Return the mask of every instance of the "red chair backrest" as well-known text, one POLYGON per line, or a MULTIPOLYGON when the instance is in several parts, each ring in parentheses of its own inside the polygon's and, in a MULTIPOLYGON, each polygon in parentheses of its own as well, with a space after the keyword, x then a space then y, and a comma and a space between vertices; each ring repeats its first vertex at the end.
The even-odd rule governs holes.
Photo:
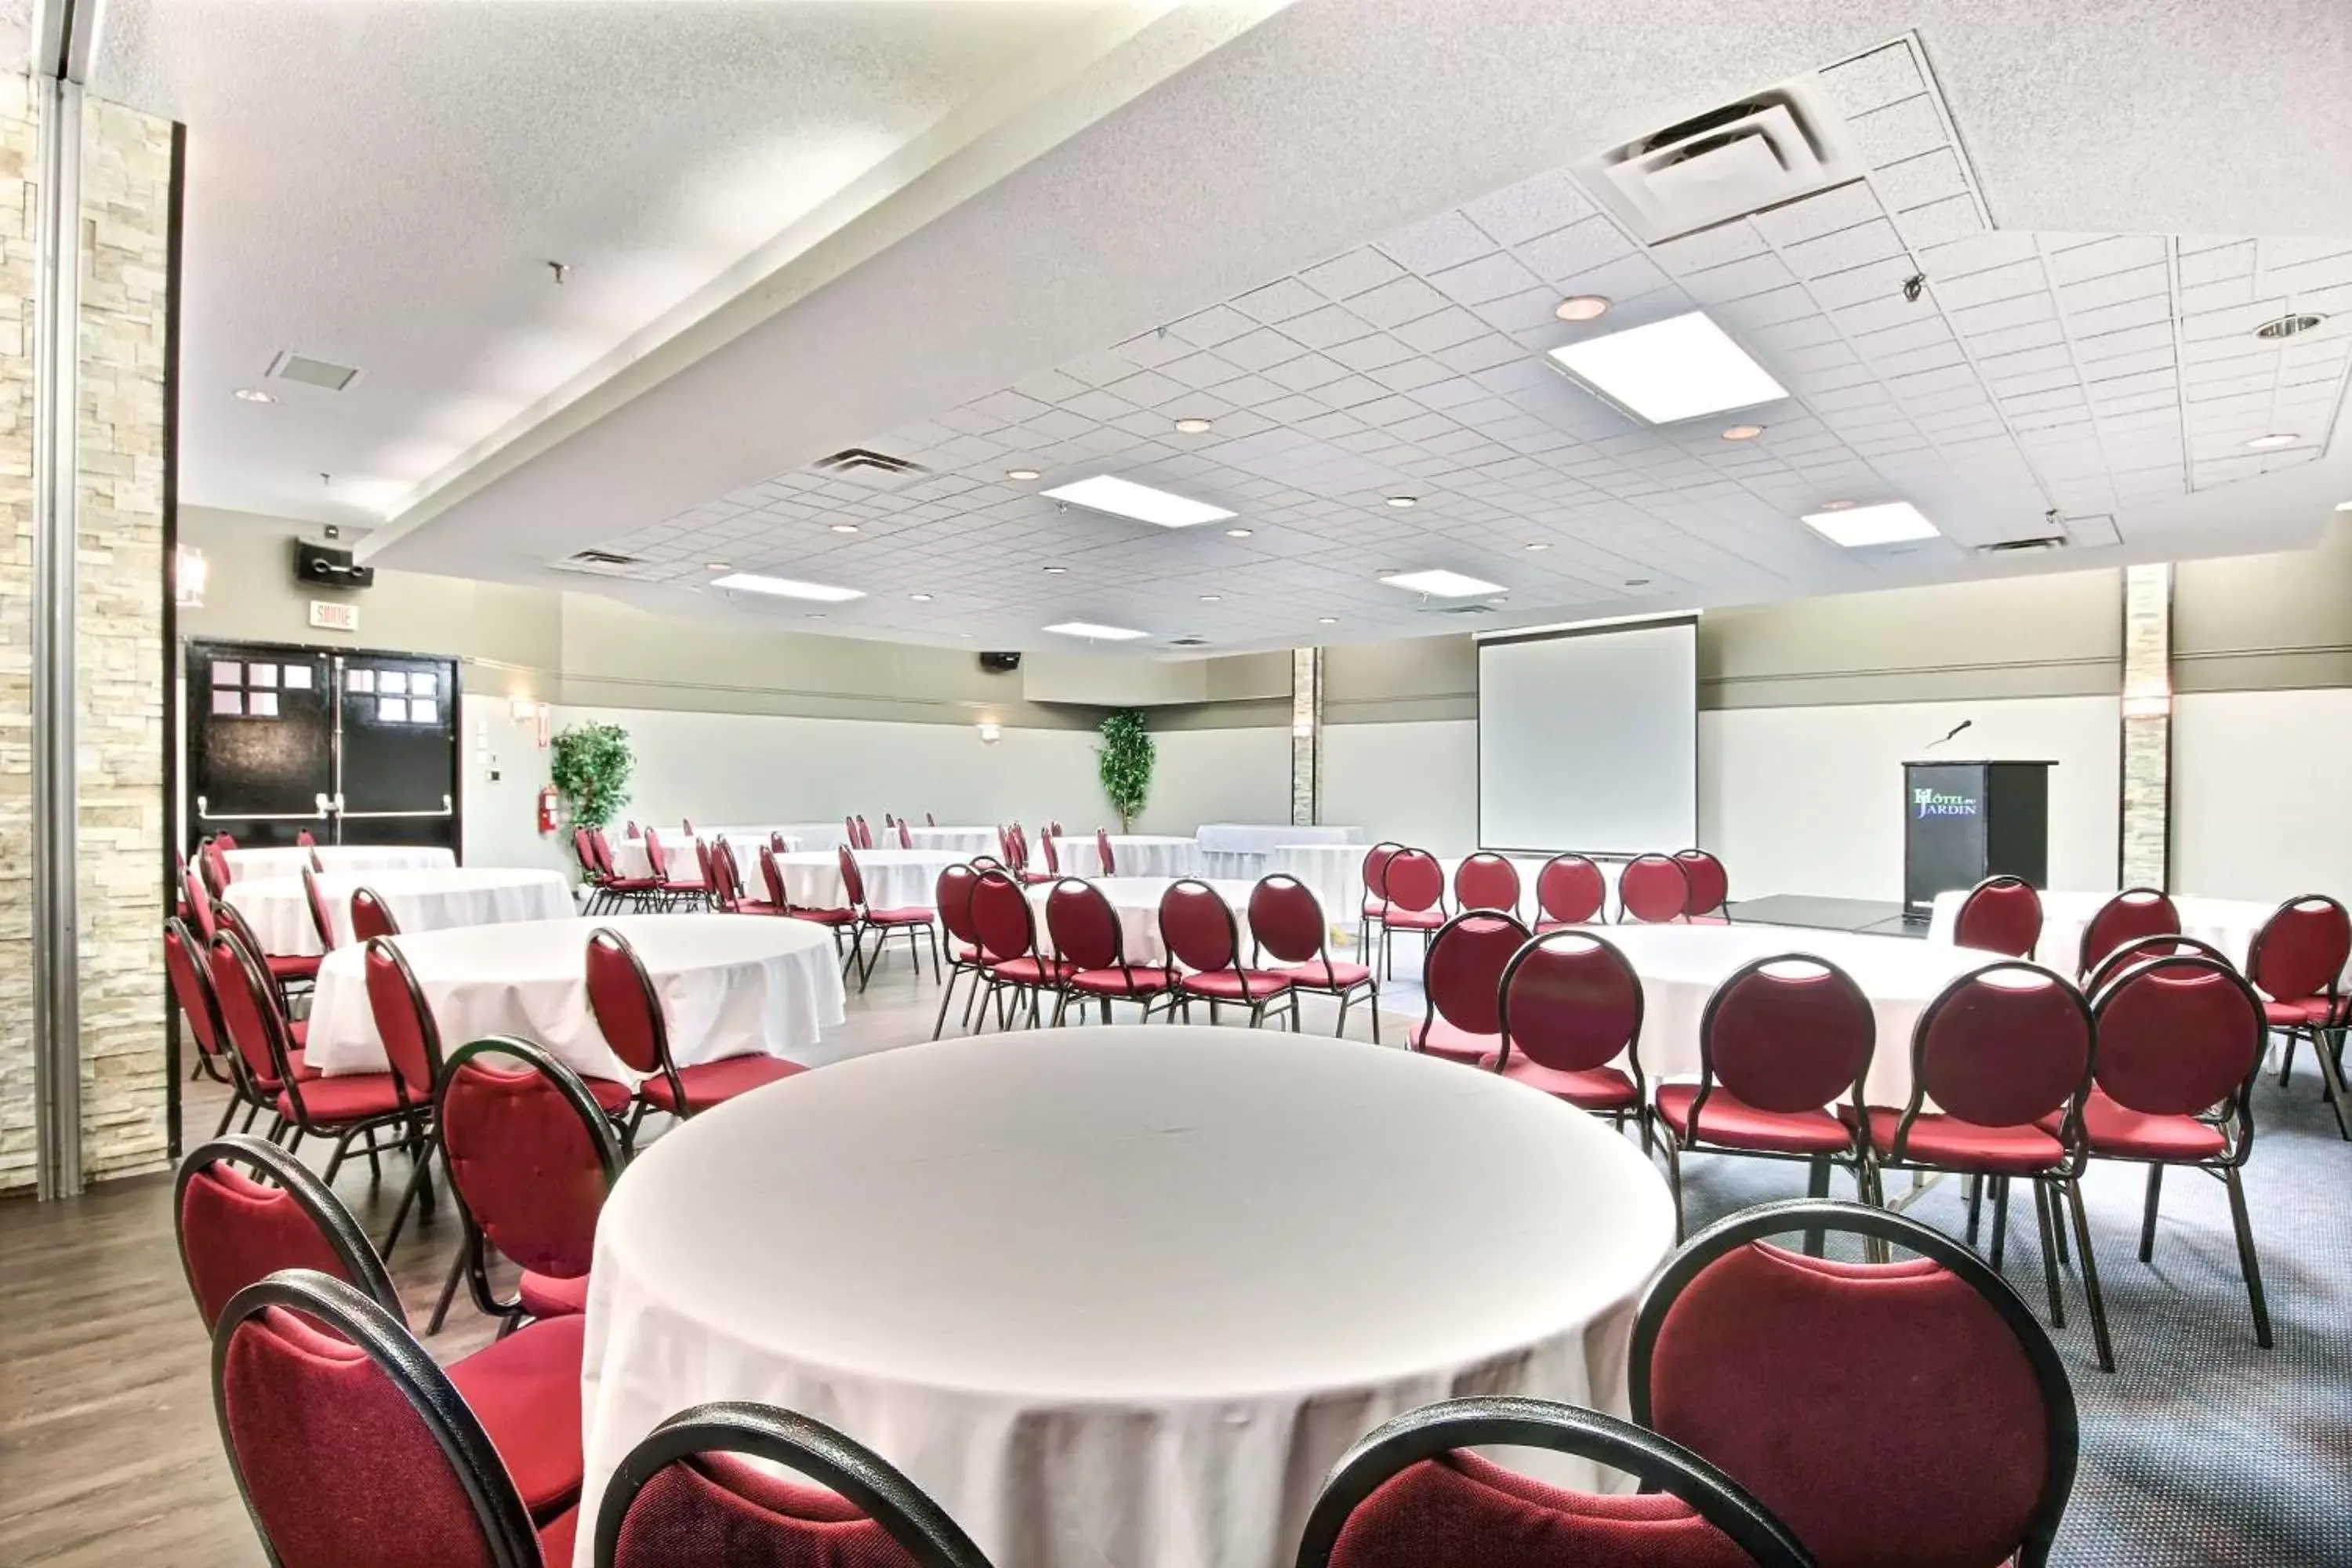
MULTIPOLYGON (((1522 943, 1508 958, 1496 984, 1496 1030, 1505 1039, 1496 1066, 1504 1066, 1509 1051, 1517 1051, 1543 1067, 1564 1072, 1589 1071, 1636 1051, 1645 1003, 1638 976, 1620 950, 1597 934, 1564 930, 1522 943)), ((1475 984, 1475 967, 1465 983, 1475 984)))
POLYGON ((873 835, 866 818, 860 814, 856 819, 857 847, 868 849, 875 847, 873 835))
POLYGON ((700 883, 705 889, 715 895, 719 886, 713 871, 710 847, 706 840, 697 837, 690 840, 693 846, 700 883))
POLYGON ((1423 984, 1429 1010, 1457 1029, 1473 1035, 1500 1036, 1500 980, 1513 955, 1530 940, 1528 928, 1513 914, 1489 910, 1458 913, 1437 930, 1431 941, 1424 964, 1423 984))
POLYGON ((315 848, 316 841, 312 834, 307 829, 299 829, 297 836, 297 845, 306 849, 315 848))
POLYGON ((2040 939, 2043 915, 2038 893, 2030 884, 2014 876, 1996 875, 1978 883, 1962 901, 1955 918, 1954 939, 1956 945, 2031 960, 2040 939))
POLYGON ((2128 1110, 2152 1116, 2194 1116, 2231 1101, 2247 1087, 2265 1048, 2267 1026, 2261 1000, 2248 984, 2226 964, 2193 952, 2147 958, 2116 975, 2093 1005, 2098 1039, 2095 1079, 2100 1090, 2128 1110))
POLYGON ((1294 877, 1278 873, 1262 878, 1252 889, 1247 908, 1248 923, 1255 945, 1281 963, 1297 964, 1323 960, 1326 951, 1326 920, 1313 891, 1294 877))
POLYGON ((1162 894, 1158 910, 1162 940, 1171 957, 1190 969, 1206 973, 1239 968, 1241 957, 1234 915, 1216 889, 1197 879, 1184 879, 1172 883, 1162 894))
POLYGON ((658 994, 634 946, 619 931, 602 927, 590 934, 586 948, 586 988, 593 1016, 602 1035, 625 1066, 636 1072, 646 1075, 663 1069, 668 1058, 666 1016, 658 994))
MULTIPOLYGON (((1056 836, 1049 832, 1041 836, 1040 844, 1046 870, 1057 876, 1061 873, 1056 845, 1056 836)), ((1024 857, 1023 865, 1026 864, 1024 841, 1023 847, 1024 857)))
POLYGON ((790 852, 784 835, 776 830, 772 830, 767 847, 774 853, 779 855, 790 852))
POLYGON ((181 1262, 202 1321, 209 1331, 236 1292, 282 1269, 308 1268, 352 1285, 396 1313, 399 1299, 362 1228, 343 1204, 309 1168, 278 1146, 249 1135, 221 1138, 192 1151, 181 1163, 175 1184, 174 1225, 181 1262), (268 1185, 237 1167, 247 1167, 268 1179, 268 1185))
POLYGON ((2265 921, 2252 942, 2246 974, 2265 995, 2278 1001, 2297 1001, 2336 994, 2347 960, 2352 958, 2352 920, 2343 904, 2325 895, 2306 894, 2284 901, 2265 921))
POLYGON ((862 910, 866 905, 866 891, 860 868, 854 855, 847 846, 837 847, 837 863, 846 907, 862 910))
POLYGON ((238 847, 237 842, 231 834, 225 831, 215 835, 215 839, 224 852, 234 851, 238 847))
POLYGON ((202 845, 199 853, 199 859, 209 889, 217 896, 225 891, 233 879, 222 839, 216 837, 202 845))
POLYGON ((1384 901, 1386 897, 1386 869, 1391 860, 1404 848, 1402 845, 1384 841, 1367 849, 1361 867, 1361 874, 1368 903, 1384 901))
POLYGON ((1596 863, 1583 856, 1570 853, 1555 856, 1543 866, 1537 879, 1538 906, 1542 919, 1570 924, 1593 923, 1601 919, 1606 901, 1607 887, 1605 876, 1596 863))
POLYGON ((332 952, 337 944, 330 903, 319 884, 316 873, 306 865, 300 872, 306 904, 322 951, 332 952))
POLYGON ((249 1077, 260 1089, 272 1089, 283 1083, 289 1069, 289 1033, 279 1008, 277 992, 259 957, 232 931, 216 931, 209 949, 209 967, 219 1021, 249 1077))
POLYGON ((1874 1052, 1876 1021, 1868 1000, 1846 972, 1824 959, 1794 952, 1754 961, 1731 974, 1711 995, 1701 1019, 1702 1095, 1715 1086, 1756 1109, 1783 1114, 1821 1110, 1850 1093, 1862 1104, 1859 1089, 1874 1052))
POLYGON ((642 834, 650 875, 656 880, 668 881, 668 874, 666 853, 660 842, 657 831, 648 826, 642 834))
POLYGON ((1666 923, 1684 920, 1689 900, 1689 882, 1682 866, 1670 857, 1655 853, 1641 855, 1629 861, 1621 871, 1618 884, 1621 921, 1636 923, 1666 923))
MULTIPOLYGON (((2089 1079, 2094 1048, 2094 1025, 2084 997, 2063 976, 2022 960, 2000 960, 1956 979, 1923 1011, 1914 1029, 1912 1110, 1931 1099, 1943 1112, 1982 1127, 2002 1128, 2030 1125, 2070 1104, 2089 1079)), ((1902 1129, 1898 1129, 1896 1156, 1902 1155, 1902 1129)))
POLYGON ((845 815, 844 819, 845 839, 847 845, 853 847, 858 847, 859 843, 856 821, 854 816, 845 815))
POLYGON ((942 924, 950 937, 975 949, 982 945, 971 910, 972 892, 982 872, 971 865, 960 863, 942 868, 935 885, 935 902, 942 924))
POLYGON ((902 848, 911 849, 915 847, 907 820, 901 819, 896 825, 898 846, 902 848))
POLYGON ((2118 945, 2149 935, 2179 934, 2180 928, 2179 917, 2168 896, 2158 889, 2138 887, 2120 892, 2103 905, 2084 926, 2076 968, 2077 976, 2088 976, 2118 945))
POLYGON ((1118 875, 1114 855, 1107 830, 1098 826, 1096 837, 1101 876, 1111 877, 1118 875))
POLYGON ((683 833, 689 837, 697 837, 696 831, 690 819, 681 817, 681 825, 683 833))
POLYGON ((640 830, 633 819, 626 821, 625 829, 625 837, 634 839, 641 837, 640 830))
POLYGON ((213 1058, 221 1058, 227 1047, 221 1034, 221 1024, 208 971, 208 959, 198 954, 199 939, 179 919, 166 919, 163 942, 167 977, 173 995, 187 1022, 190 1034, 203 1056, 213 1058))
POLYGON ((759 858, 763 879, 770 900, 779 911, 787 911, 792 908, 777 858, 778 851, 770 847, 761 847, 759 858))
POLYGON ((1398 849, 1386 863, 1381 879, 1382 895, 1386 902, 1400 911, 1417 912, 1441 908, 1445 880, 1442 866, 1428 851, 1416 848, 1398 849))
POLYGON ((973 885, 970 901, 971 922, 986 962, 1000 963, 1029 956, 1035 949, 1034 918, 1026 896, 1020 885, 1004 872, 993 870, 982 873, 973 885))
POLYGON ((588 830, 583 826, 575 826, 572 831, 571 837, 576 861, 586 877, 593 880, 598 876, 599 870, 592 846, 588 830))
POLYGON ((208 943, 217 928, 212 895, 196 869, 189 867, 182 872, 183 895, 195 934, 208 943))
POLYGON ((1086 971, 1119 967, 1123 962, 1123 934, 1117 913, 1099 889, 1081 879, 1066 879, 1055 883, 1046 900, 1046 924, 1055 956, 1086 971))
POLYGON ((431 1102, 443 1061, 441 1041, 430 1005, 408 963, 393 942, 378 938, 368 942, 363 958, 366 991, 373 1017, 404 1101, 421 1107, 431 1102))
POLYGON ((576 1075, 543 1050, 526 1042, 495 1037, 469 1043, 450 1058, 436 1105, 436 1118, 452 1184, 473 1224, 498 1251, 530 1271, 561 1279, 578 1279, 589 1273, 598 1217, 621 1163, 616 1140, 592 1095, 576 1075))
POLYGON ((1458 910, 1487 909, 1517 913, 1521 892, 1520 876, 1515 865, 1502 856, 1483 850, 1465 858, 1457 868, 1454 879, 1454 901, 1458 910))
POLYGON ((1719 912, 1727 901, 1727 872, 1719 859, 1706 850, 1695 847, 1678 851, 1673 858, 1685 872, 1687 892, 1685 913, 1693 918, 1719 912))
POLYGON ((937 826, 935 816, 931 812, 926 811, 926 823, 928 826, 937 826))
POLYGON ((593 850, 596 868, 603 876, 612 879, 616 873, 607 837, 600 827, 592 827, 589 831, 590 843, 593 850))

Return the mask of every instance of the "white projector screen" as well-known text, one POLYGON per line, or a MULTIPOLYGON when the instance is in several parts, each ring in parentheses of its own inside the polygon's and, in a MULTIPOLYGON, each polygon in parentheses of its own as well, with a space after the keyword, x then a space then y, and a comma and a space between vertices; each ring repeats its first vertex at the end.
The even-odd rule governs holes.
POLYGON ((1620 854, 1677 850, 1697 843, 1696 625, 1695 618, 1589 630, 1499 637, 1479 643, 1479 843, 1495 850, 1620 854))

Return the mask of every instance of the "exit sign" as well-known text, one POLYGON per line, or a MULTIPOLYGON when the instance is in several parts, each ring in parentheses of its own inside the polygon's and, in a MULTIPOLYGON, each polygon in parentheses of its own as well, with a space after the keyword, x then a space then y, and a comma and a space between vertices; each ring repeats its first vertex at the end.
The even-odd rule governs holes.
POLYGON ((309 603, 309 624, 315 628, 357 633, 359 623, 358 607, 354 604, 328 602, 313 600, 309 603))

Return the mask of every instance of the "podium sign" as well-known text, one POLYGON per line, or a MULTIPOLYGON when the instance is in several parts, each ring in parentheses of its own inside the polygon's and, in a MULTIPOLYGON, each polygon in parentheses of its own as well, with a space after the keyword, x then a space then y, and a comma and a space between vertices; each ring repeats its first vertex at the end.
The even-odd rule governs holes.
POLYGON ((2040 889, 2047 879, 2047 778, 2051 762, 1936 762, 1905 763, 1905 914, 1924 919, 1938 891, 1969 888, 1991 874, 2017 875, 2040 889))

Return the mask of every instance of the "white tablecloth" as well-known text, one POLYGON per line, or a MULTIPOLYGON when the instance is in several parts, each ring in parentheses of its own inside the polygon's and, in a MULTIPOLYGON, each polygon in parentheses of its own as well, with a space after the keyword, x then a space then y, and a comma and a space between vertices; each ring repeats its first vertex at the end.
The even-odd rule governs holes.
POLYGON ((1279 847, 1296 844, 1361 844, 1362 829, 1354 826, 1317 825, 1313 826, 1218 823, 1201 825, 1196 838, 1203 854, 1267 855, 1279 847))
MULTIPOLYGON (((450 849, 439 847, 319 845, 320 862, 330 873, 404 869, 445 869, 456 867, 456 858, 450 849)), ((298 847, 241 848, 224 852, 233 879, 296 877, 310 864, 310 850, 298 847)))
MULTIPOLYGON (((872 909, 926 908, 935 907, 938 877, 947 866, 961 863, 967 857, 946 850, 876 849, 854 851, 864 881, 866 904, 872 909)), ((839 869, 837 851, 801 851, 777 858, 793 905, 825 909, 846 907, 847 898, 839 869)))
POLYGON ((584 1517, 593 1517, 618 1458, 664 1417, 705 1400, 768 1401, 836 1426, 904 1470, 998 1563, 1026 1568, 1289 1568, 1307 1510, 1334 1460, 1383 1419, 1446 1396, 1509 1393, 1624 1410, 1625 1343, 1637 1292, 1673 1244, 1664 1182, 1631 1142, 1549 1097, 1449 1062, 1349 1042, 1228 1029, 1127 1026, 1020 1033, 916 1045, 797 1077, 709 1111, 645 1152, 608 1201, 598 1229, 583 1364, 584 1517))
MULTIPOLYGON (((750 892, 756 885, 759 878, 758 851, 771 842, 766 830, 742 828, 705 831, 690 837, 681 833, 659 832, 668 879, 698 888, 702 881, 697 840, 715 846, 722 837, 732 846, 750 892)), ((651 875, 650 859, 643 838, 608 838, 616 873, 625 878, 644 878, 651 875)), ((788 833, 784 837, 788 851, 803 848, 803 839, 788 833)))
MULTIPOLYGON (((565 920, 408 935, 394 939, 425 992, 447 1050, 488 1034, 514 1034, 537 1042, 583 1074, 633 1081, 604 1040, 587 1005, 584 980, 586 940, 600 926, 618 930, 636 947, 664 1003, 673 1058, 681 1067, 750 1053, 816 1060, 819 1031, 843 1021, 844 994, 832 935, 814 923, 782 918, 708 914, 656 914, 565 920)), ((328 1074, 386 1070, 387 1060, 365 993, 362 947, 331 953, 321 964, 309 1024, 308 1061, 328 1074)))
MULTIPOLYGON (((339 947, 351 942, 350 900, 353 889, 364 886, 382 897, 403 932, 564 919, 577 912, 569 881, 554 871, 517 868, 455 867, 430 870, 379 870, 318 877, 339 947)), ((299 876, 232 881, 226 896, 253 927, 268 953, 309 956, 322 952, 299 876)))
MULTIPOLYGON (((2172 901, 2180 918, 2182 933, 2213 944, 2242 968, 2254 935, 2276 910, 2277 904, 2174 894, 2172 901)), ((2040 895, 2044 919, 2035 954, 2037 961, 2068 976, 2076 974, 2083 931, 2095 912, 2116 895, 2113 892, 2042 891, 2040 895)), ((1939 893, 1933 901, 1927 940, 1937 944, 1952 944, 1958 907, 1968 894, 1964 889, 1939 893)))
MULTIPOLYGON (((1202 868, 1199 842, 1192 837, 1109 834, 1117 877, 1178 878, 1201 875, 1202 868)), ((1090 878, 1104 874, 1094 833, 1069 833, 1055 838, 1058 865, 1061 874, 1090 878)), ((1047 869, 1041 848, 1032 854, 1032 870, 1047 869)))
MULTIPOLYGON (((828 822, 739 826, 702 826, 697 832, 706 837, 725 837, 735 843, 740 857, 750 847, 768 843, 771 833, 782 833, 795 849, 831 849, 847 842, 843 823, 837 819, 828 822)), ((665 846, 669 842, 670 833, 663 832, 665 846)), ((875 828, 878 844, 882 830, 878 826, 875 828)))
POLYGON ((1595 931, 1624 952, 1643 980, 1644 1014, 1640 1047, 1643 1069, 1651 1083, 1680 1076, 1695 1079, 1700 1070, 1699 1026, 1708 997, 1735 970, 1758 958, 1793 952, 1822 957, 1846 970, 1869 1000, 1876 1023, 1875 1054, 1864 1084, 1871 1104, 1900 1107, 1911 1089, 1910 1050, 1913 1027, 1927 1004, 1957 976, 1996 959, 1994 955, 1906 938, 1750 924, 1612 926, 1595 931))
MULTIPOLYGON (((1000 849, 996 828, 992 827, 922 826, 908 825, 908 835, 915 848, 951 852, 962 857, 983 854, 996 856, 1000 849)), ((877 847, 896 847, 897 837, 894 831, 877 828, 876 832, 877 847)))
MULTIPOLYGON (((1179 879, 1170 878, 1122 877, 1087 879, 1105 893, 1120 921, 1125 954, 1129 963, 1159 965, 1166 961, 1166 950, 1160 935, 1158 914, 1161 895, 1179 879)), ((1223 896, 1234 913, 1238 936, 1245 957, 1249 951, 1247 904, 1254 883, 1244 880, 1216 880, 1209 883, 1223 896)), ((1046 922, 1046 903, 1054 884, 1037 884, 1029 889, 1040 946, 1050 954, 1055 952, 1046 922)))

